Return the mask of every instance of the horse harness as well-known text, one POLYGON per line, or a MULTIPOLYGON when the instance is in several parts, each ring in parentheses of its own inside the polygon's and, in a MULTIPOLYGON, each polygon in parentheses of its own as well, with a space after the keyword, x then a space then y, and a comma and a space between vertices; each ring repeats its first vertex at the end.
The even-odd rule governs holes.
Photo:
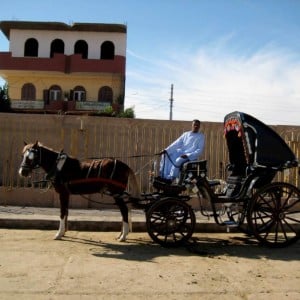
MULTIPOLYGON (((115 160, 114 158, 114 164, 113 169, 109 177, 111 179, 113 179, 113 177, 115 173, 117 162, 116 158, 115 160)), ((93 160, 91 164, 87 173, 86 178, 89 178, 90 173, 96 161, 97 160, 93 160)), ((101 160, 98 171, 97 178, 98 178, 102 177, 99 175, 101 175, 103 160, 101 160)))
POLYGON ((63 153, 64 152, 59 152, 57 157, 56 162, 50 171, 47 173, 46 178, 46 179, 51 181, 52 182, 57 182, 60 177, 60 173, 67 159, 67 154, 63 153))
POLYGON ((47 174, 46 178, 53 183, 57 183, 65 185, 68 190, 70 189, 71 185, 81 185, 86 183, 95 184, 99 183, 104 184, 111 184, 115 186, 120 188, 125 189, 127 185, 113 179, 116 169, 117 163, 117 159, 112 160, 114 163, 112 171, 109 176, 105 177, 101 177, 101 175, 103 164, 103 160, 101 160, 98 171, 97 177, 90 177, 90 172, 91 174, 92 169, 96 162, 96 160, 93 160, 89 167, 85 178, 79 179, 75 179, 67 181, 64 181, 61 176, 61 172, 65 164, 68 157, 66 153, 60 152, 58 155, 56 162, 51 171, 47 174))

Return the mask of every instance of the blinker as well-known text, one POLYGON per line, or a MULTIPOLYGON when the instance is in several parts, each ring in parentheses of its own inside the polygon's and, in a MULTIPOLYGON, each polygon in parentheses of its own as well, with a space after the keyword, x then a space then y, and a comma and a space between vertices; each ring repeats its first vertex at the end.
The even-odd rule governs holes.
POLYGON ((28 155, 28 159, 33 160, 34 158, 34 153, 30 151, 29 151, 28 155))

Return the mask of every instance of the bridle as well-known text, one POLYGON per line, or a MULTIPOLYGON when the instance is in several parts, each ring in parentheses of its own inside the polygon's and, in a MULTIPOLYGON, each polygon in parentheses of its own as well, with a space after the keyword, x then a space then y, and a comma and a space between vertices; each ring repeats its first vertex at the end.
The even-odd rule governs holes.
POLYGON ((41 149, 39 148, 32 148, 34 147, 27 149, 23 155, 23 160, 20 167, 24 170, 29 171, 39 168, 41 164, 41 149))

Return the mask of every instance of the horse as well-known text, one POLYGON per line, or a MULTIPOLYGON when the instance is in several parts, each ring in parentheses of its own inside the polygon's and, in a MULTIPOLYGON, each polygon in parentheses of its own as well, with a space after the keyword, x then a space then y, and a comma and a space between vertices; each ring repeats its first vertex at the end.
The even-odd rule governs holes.
POLYGON ((90 161, 88 160, 82 162, 75 158, 68 155, 62 151, 57 151, 45 146, 37 140, 35 143, 28 144, 24 141, 24 147, 22 151, 22 161, 19 170, 20 177, 27 177, 31 175, 33 169, 41 167, 46 173, 46 179, 51 182, 55 190, 59 194, 60 204, 60 219, 59 228, 54 239, 61 239, 65 234, 68 228, 68 214, 69 198, 71 194, 90 194, 104 192, 111 195, 119 209, 122 217, 122 227, 121 232, 117 239, 124 242, 129 232, 128 215, 128 207, 125 201, 129 197, 133 205, 137 204, 140 193, 136 177, 132 169, 126 164, 118 159, 108 158, 99 159, 90 161), (132 190, 130 196, 126 191, 128 185, 132 190))

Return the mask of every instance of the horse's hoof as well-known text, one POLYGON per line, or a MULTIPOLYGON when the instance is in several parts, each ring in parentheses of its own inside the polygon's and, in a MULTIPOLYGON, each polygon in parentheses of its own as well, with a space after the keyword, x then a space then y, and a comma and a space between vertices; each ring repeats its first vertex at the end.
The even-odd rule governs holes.
POLYGON ((120 242, 126 242, 126 235, 120 234, 120 236, 116 239, 120 242))
POLYGON ((63 236, 64 235, 61 235, 57 234, 56 236, 55 234, 54 240, 61 240, 63 236))

